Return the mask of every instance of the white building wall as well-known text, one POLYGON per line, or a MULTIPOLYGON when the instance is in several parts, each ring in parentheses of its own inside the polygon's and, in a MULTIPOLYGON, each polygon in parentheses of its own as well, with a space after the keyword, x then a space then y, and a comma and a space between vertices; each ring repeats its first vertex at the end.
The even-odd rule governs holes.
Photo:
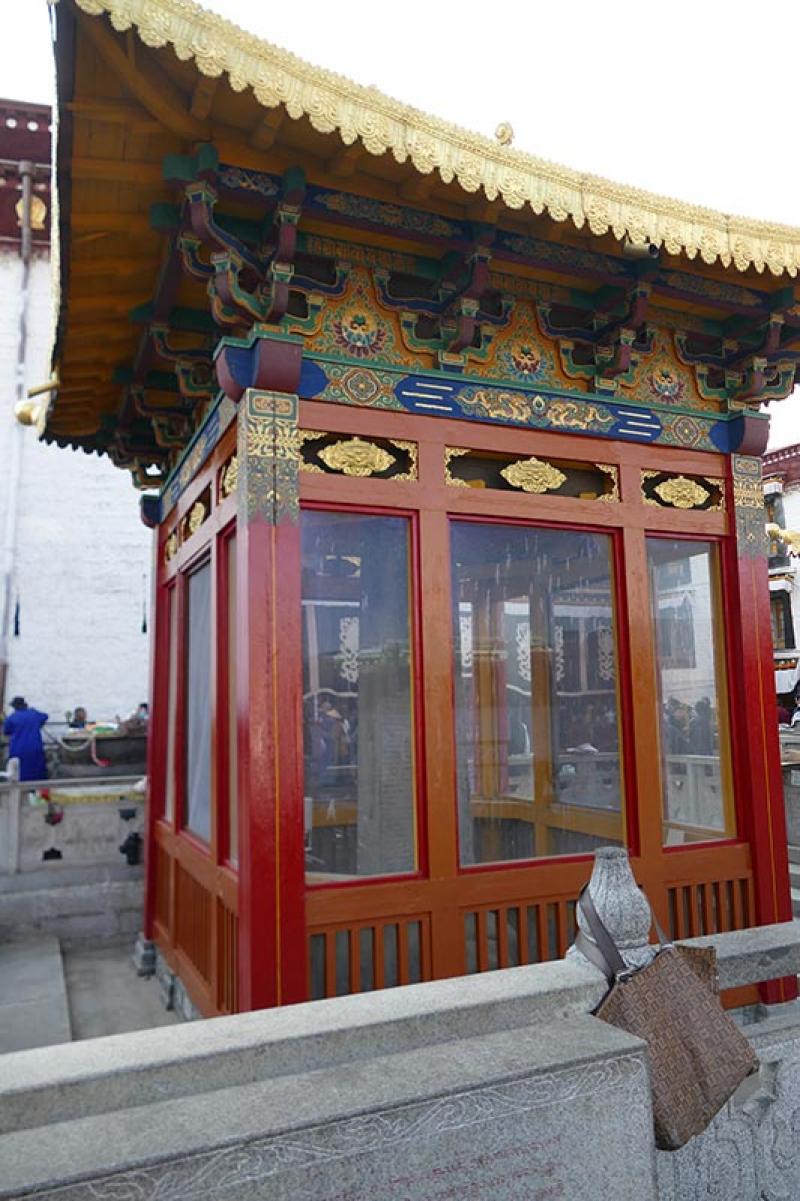
MULTIPOLYGON (((149 628, 151 533, 140 523, 137 494, 127 472, 114 468, 108 460, 39 443, 34 428, 23 432, 22 471, 19 495, 17 556, 14 598, 19 600, 19 635, 10 639, 10 669, 6 700, 19 692, 57 722, 78 705, 86 707, 91 719, 128 715, 148 694, 148 635, 142 632, 143 600, 149 628)), ((21 267, 17 250, 0 250, 0 532, 7 504, 7 470, 11 441, 20 429, 14 417, 21 267)), ((38 258, 32 262, 26 385, 30 387, 45 382, 49 376, 52 299, 49 263, 38 258)))

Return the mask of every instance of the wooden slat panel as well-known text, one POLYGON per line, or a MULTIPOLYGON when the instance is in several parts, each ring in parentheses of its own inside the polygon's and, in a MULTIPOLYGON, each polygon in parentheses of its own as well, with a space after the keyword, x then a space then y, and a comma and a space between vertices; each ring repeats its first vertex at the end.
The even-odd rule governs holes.
POLYGON ((504 907, 497 911, 497 934, 498 956, 498 967, 504 968, 509 966, 508 929, 507 925, 508 915, 508 910, 504 907))
POLYGON ((518 945, 519 965, 528 964, 528 931, 527 908, 525 905, 521 905, 517 908, 518 918, 518 945))

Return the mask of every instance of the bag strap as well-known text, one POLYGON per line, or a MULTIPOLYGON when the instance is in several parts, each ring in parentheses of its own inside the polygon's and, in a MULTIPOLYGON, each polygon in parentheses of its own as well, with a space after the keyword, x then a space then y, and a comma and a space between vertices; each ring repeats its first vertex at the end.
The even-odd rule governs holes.
MULTIPOLYGON (((613 983, 616 979, 630 975, 631 971, 598 913, 587 883, 579 895, 578 904, 589 926, 594 942, 593 944, 579 928, 575 938, 575 945, 585 957, 603 972, 609 983, 613 983)), ((661 926, 651 908, 651 916, 661 949, 673 946, 672 941, 667 939, 661 926)))
POLYGON ((587 944, 592 950, 587 956, 603 972, 610 983, 617 977, 628 970, 624 960, 613 939, 599 916, 587 884, 580 892, 578 903, 590 929, 595 944, 593 948, 579 929, 575 944, 585 955, 587 944))

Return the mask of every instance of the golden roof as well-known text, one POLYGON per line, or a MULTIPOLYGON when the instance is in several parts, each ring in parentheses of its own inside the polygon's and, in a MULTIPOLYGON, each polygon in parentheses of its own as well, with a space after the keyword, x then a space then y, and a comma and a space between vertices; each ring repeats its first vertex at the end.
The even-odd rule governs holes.
POLYGON ((444 184, 456 180, 468 194, 482 189, 489 201, 499 199, 512 210, 529 209, 559 222, 571 220, 577 228, 664 248, 667 253, 738 268, 796 276, 800 267, 800 228, 733 216, 619 184, 553 164, 438 119, 334 73, 310 65, 294 55, 252 35, 189 0, 76 0, 78 7, 91 16, 106 13, 119 33, 135 27, 143 43, 156 49, 170 45, 179 61, 193 60, 200 74, 212 80, 226 74, 234 93, 251 89, 258 103, 270 110, 282 105, 294 120, 305 116, 318 133, 337 133, 347 147, 360 142, 368 153, 379 156, 390 153, 398 163, 410 162, 422 176, 437 171, 444 184))

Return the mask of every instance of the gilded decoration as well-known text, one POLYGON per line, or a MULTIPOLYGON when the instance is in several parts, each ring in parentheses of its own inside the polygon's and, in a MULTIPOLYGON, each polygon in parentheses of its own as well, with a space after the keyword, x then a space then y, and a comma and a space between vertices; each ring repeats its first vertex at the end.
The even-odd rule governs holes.
POLYGON ((654 492, 667 504, 675 508, 686 509, 698 508, 705 504, 709 498, 710 492, 698 482, 679 475, 664 481, 654 487, 654 492))
POLYGON ((428 176, 435 171, 446 184, 456 180, 467 193, 482 193, 489 202, 499 198, 514 211, 526 207, 600 236, 612 232, 617 239, 663 247, 666 253, 746 269, 796 276, 800 267, 800 229, 775 223, 738 218, 558 166, 480 135, 471 133, 386 97, 375 88, 352 84, 335 73, 311 66, 187 0, 77 0, 78 7, 93 17, 107 12, 115 29, 122 32, 135 26, 142 41, 153 49, 171 45, 179 61, 194 60, 200 74, 214 79, 224 74, 236 93, 251 88, 258 103, 270 110, 282 104, 293 121, 305 117, 320 134, 337 133, 346 147, 359 141, 367 152, 378 157, 389 152, 398 163, 409 161, 420 174, 428 176))
POLYGON ((223 499, 229 497, 232 493, 236 491, 238 480, 238 459, 235 454, 229 461, 222 473, 220 490, 223 499))
POLYGON ((469 487, 469 482, 451 474, 451 463, 453 459, 467 455, 472 452, 467 448, 446 447, 444 453, 444 462, 445 480, 448 485, 457 486, 469 487))
POLYGON ((663 477, 664 472, 644 469, 641 473, 642 487, 642 498, 644 503, 656 506, 666 506, 685 510, 700 509, 710 512, 724 510, 724 485, 722 480, 708 477, 694 479, 683 475, 663 477), (660 482, 649 488, 647 482, 658 478, 660 482), (720 498, 709 504, 715 490, 720 498))
POLYGON ((297 430, 297 437, 299 456, 299 467, 301 471, 309 473, 321 474, 325 474, 322 468, 307 459, 304 454, 304 446, 306 442, 312 442, 317 439, 320 439, 326 436, 324 431, 306 430, 297 430))
POLYGON ((318 452, 318 457, 332 470, 354 477, 367 477, 388 470, 396 461, 395 457, 383 448, 373 443, 355 436, 347 441, 331 444, 318 452))
POLYGON ((273 524, 297 522, 299 514, 298 469, 299 463, 299 443, 297 427, 298 398, 293 395, 248 389, 238 405, 237 454, 239 476, 237 489, 240 520, 245 521, 262 518, 273 524))
POLYGON ((409 469, 405 472, 396 474, 392 476, 392 480, 404 480, 409 481, 418 479, 418 447, 416 443, 403 440, 391 439, 391 445, 401 450, 406 451, 409 461, 409 469))
POLYGON ((597 406, 579 401, 570 401, 556 400, 547 405, 547 414, 550 424, 558 428, 585 430, 592 429, 602 429, 613 425, 616 419, 612 414, 600 411, 597 406))
POLYGON ((370 270, 360 266, 352 266, 344 293, 340 300, 332 300, 324 305, 318 329, 309 335, 306 342, 307 351, 365 362, 398 364, 413 367, 432 363, 431 354, 422 356, 409 354, 404 346, 399 325, 400 318, 398 312, 380 308, 370 270))
POLYGON ((540 460, 535 457, 531 457, 525 460, 520 460, 501 469, 500 474, 511 486, 522 490, 526 492, 539 494, 556 490, 566 481, 567 477, 564 473, 550 463, 540 460))
POLYGON ((490 378, 500 379, 523 386, 563 386, 569 381, 557 360, 554 345, 540 330, 536 322, 532 304, 527 299, 518 299, 514 302, 508 325, 496 333, 483 373, 490 378))
POLYGON ((635 393, 637 400, 665 405, 682 405, 690 408, 717 411, 720 405, 715 400, 703 398, 699 392, 693 370, 679 359, 672 335, 668 330, 650 326, 653 340, 651 353, 636 356, 637 361, 629 381, 620 381, 620 393, 635 393))
POLYGON ((166 565, 174 558, 178 550, 178 537, 177 532, 173 532, 167 539, 164 546, 164 561, 166 565))
MULTIPOLYGON (((397 439, 385 439, 391 447, 406 454, 408 462, 408 470, 392 474, 391 479, 395 481, 410 481, 418 479, 418 448, 416 443, 397 439)), ((312 452, 331 469, 349 475, 368 474, 378 474, 389 469, 397 460, 390 452, 386 452, 389 461, 384 468, 376 467, 375 471, 357 472, 330 463, 331 456, 325 452, 335 452, 344 445, 360 441, 356 438, 349 438, 346 442, 342 441, 334 443, 320 449, 312 448, 312 452)), ((307 443, 331 437, 330 432, 311 430, 300 430, 297 435, 300 448, 300 470, 308 473, 325 474, 322 468, 305 456, 303 446, 307 443)), ((381 448, 371 443, 364 443, 365 446, 373 446, 376 451, 382 453, 381 448)))
POLYGON ((730 459, 733 478, 733 492, 738 550, 741 556, 754 557, 768 556, 768 540, 765 521, 763 489, 761 474, 761 459, 733 454, 730 459))
POLYGON ((207 512, 205 504, 201 501, 197 501, 192 507, 187 518, 187 528, 189 536, 195 534, 207 517, 207 512))
POLYGON ((619 482, 619 475, 618 468, 614 465, 598 463, 595 467, 607 476, 611 484, 610 490, 598 494, 597 500, 614 503, 620 501, 619 482))

